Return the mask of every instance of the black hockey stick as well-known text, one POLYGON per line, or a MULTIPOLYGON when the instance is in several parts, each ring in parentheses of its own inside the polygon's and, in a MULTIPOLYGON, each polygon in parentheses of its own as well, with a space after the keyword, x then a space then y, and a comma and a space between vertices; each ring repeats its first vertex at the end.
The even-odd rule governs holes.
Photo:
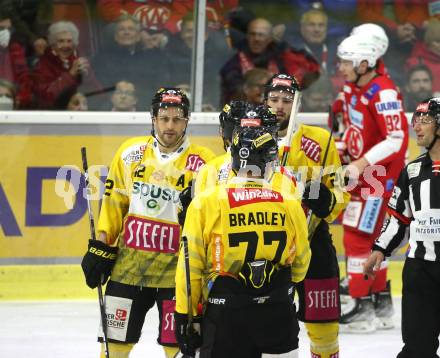
MULTIPOLYGON (((188 241, 186 236, 182 236, 182 241, 184 253, 185 270, 186 284, 187 297, 188 323, 186 329, 187 336, 194 334, 193 320, 192 309, 192 301, 191 288, 190 273, 189 256, 188 241)), ((181 358, 194 358, 189 355, 183 354, 181 358)))
MULTIPOLYGON (((90 195, 89 181, 88 174, 88 168, 86 148, 82 146, 81 151, 82 161, 85 181, 86 195, 87 206, 89 221, 90 231, 92 240, 96 240, 95 226, 94 221, 93 213, 91 208, 90 195)), ((104 301, 101 282, 99 282, 97 287, 98 291, 99 304, 100 310, 101 322, 103 334, 103 341, 105 348, 105 357, 110 358, 108 345, 107 332, 107 323, 105 309, 104 301)))

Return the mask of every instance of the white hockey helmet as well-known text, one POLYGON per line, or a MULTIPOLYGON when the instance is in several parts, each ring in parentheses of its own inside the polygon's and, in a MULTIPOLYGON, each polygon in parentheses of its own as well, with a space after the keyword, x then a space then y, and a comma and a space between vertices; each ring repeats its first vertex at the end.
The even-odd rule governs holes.
POLYGON ((353 28, 350 35, 355 35, 359 34, 363 35, 367 39, 369 38, 372 43, 376 45, 378 50, 381 57, 385 54, 388 48, 389 44, 389 40, 387 35, 384 29, 380 26, 376 24, 372 23, 367 23, 360 25, 353 28))
POLYGON ((353 62, 353 66, 356 68, 360 65, 363 60, 367 61, 369 67, 374 67, 380 57, 379 51, 375 45, 367 38, 363 35, 358 34, 356 35, 351 35, 343 40, 339 45, 337 51, 337 56, 341 59, 353 62))

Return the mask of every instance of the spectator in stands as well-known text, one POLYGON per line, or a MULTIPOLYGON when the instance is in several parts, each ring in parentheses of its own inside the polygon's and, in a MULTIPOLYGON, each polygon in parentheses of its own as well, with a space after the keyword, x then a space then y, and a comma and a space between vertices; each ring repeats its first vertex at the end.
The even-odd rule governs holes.
POLYGON ((0 110, 13 110, 15 107, 15 103, 16 89, 14 85, 14 84, 9 81, 2 79, 0 79, 0 110))
MULTIPOLYGON (((167 58, 157 49, 143 50, 140 41, 141 26, 138 20, 132 16, 128 15, 122 15, 116 22, 113 37, 113 41, 112 46, 99 52, 93 60, 93 66, 96 71, 96 76, 105 88, 111 88, 115 86, 117 82, 124 80, 134 84, 139 95, 138 107, 142 108, 147 108, 147 104, 151 103, 151 99, 156 88, 169 84, 169 68, 167 58)), ((97 106, 102 108, 107 99, 100 98, 101 102, 97 106)))
POLYGON ((0 5, 0 78, 1 78, 10 82, 17 87, 16 104, 15 108, 30 108, 32 101, 32 85, 29 71, 26 60, 24 47, 19 42, 15 40, 12 34, 13 30, 12 16, 11 7, 0 5))
POLYGON ((53 107, 55 110, 84 111, 88 111, 88 103, 87 99, 84 94, 80 92, 75 88, 68 88, 62 92, 57 98, 53 107))
POLYGON ((433 92, 440 92, 440 20, 436 19, 431 19, 428 23, 424 37, 424 41, 418 41, 412 52, 411 57, 407 60, 406 65, 407 69, 417 64, 423 63, 430 69, 432 74, 433 74, 432 85, 433 92))
MULTIPOLYGON (((324 11, 328 15, 329 21, 327 28, 327 36, 330 38, 338 38, 345 37, 349 33, 351 29, 357 22, 357 4, 358 0, 324 0, 320 1, 302 0, 287 0, 292 7, 292 9, 295 13, 294 19, 296 23, 300 22, 301 16, 312 9, 316 9, 324 11)), ((288 31, 293 34, 294 27, 288 25, 288 31)), ((293 44, 296 48, 295 43, 293 44)))
POLYGON ((333 72, 333 69, 336 56, 336 43, 333 41, 329 41, 327 36, 328 24, 328 16, 323 10, 317 9, 312 9, 303 14, 300 21, 300 37, 291 43, 295 48, 302 49, 314 57, 316 61, 320 64, 321 69, 321 73, 329 72, 333 72))
POLYGON ((270 22, 262 18, 256 18, 249 23, 246 40, 238 47, 238 51, 222 68, 220 72, 221 77, 222 99, 222 103, 228 103, 230 100, 239 99, 244 79, 244 74, 254 68, 262 68, 266 69, 273 74, 283 72, 293 75, 297 78, 303 87, 306 87, 319 77, 319 65, 312 57, 303 51, 293 49, 289 47, 284 43, 274 43, 272 36, 272 26, 270 22))
POLYGON ((135 85, 133 83, 126 81, 119 81, 116 85, 115 91, 113 93, 111 97, 112 111, 136 111, 137 98, 135 85))
POLYGON ((429 68, 423 64, 419 64, 412 67, 408 70, 407 77, 407 81, 405 86, 404 95, 404 100, 405 110, 408 112, 415 112, 417 105, 426 99, 434 96, 432 90, 432 74, 429 68))
MULTIPOLYGON (((223 33, 215 30, 210 30, 206 25, 205 42, 204 71, 203 92, 204 95, 203 102, 212 105, 214 109, 219 109, 220 83, 218 76, 218 71, 230 55, 231 52, 226 43, 223 33)), ((191 68, 194 33, 195 29, 193 17, 193 13, 189 13, 183 18, 180 32, 170 38, 170 42, 165 49, 165 57, 170 58, 169 69, 170 77, 173 81, 172 85, 183 84, 190 84, 191 68)))
POLYGON ((257 105, 262 104, 264 99, 264 88, 266 84, 272 76, 272 75, 268 70, 260 68, 254 68, 246 73, 244 76, 243 92, 243 96, 244 100, 250 103, 257 105))
POLYGON ((418 38, 422 38, 423 29, 429 17, 428 4, 431 0, 395 0, 391 2, 384 0, 358 0, 358 15, 361 22, 375 23, 383 26, 388 34, 390 46, 387 53, 384 58, 386 64, 391 78, 400 86, 404 86, 406 78, 404 69, 405 67, 405 62, 411 54, 418 38))
POLYGON ((333 96, 332 89, 332 85, 330 79, 326 76, 322 76, 307 89, 303 92, 302 99, 302 112, 329 112, 329 107, 332 102, 333 96))
POLYGON ((97 0, 97 11, 106 22, 116 22, 121 15, 131 15, 137 19, 141 27, 141 39, 142 43, 145 48, 162 48, 167 44, 169 35, 177 33, 179 29, 179 23, 187 12, 191 10, 192 1, 182 0, 173 0, 169 1, 157 0, 97 0))
POLYGON ((57 101, 58 97, 68 90, 79 89, 84 92, 99 91, 101 88, 95 77, 94 73, 87 58, 78 56, 76 50, 78 46, 79 36, 78 28, 71 22, 67 21, 60 21, 52 24, 48 30, 48 40, 49 46, 40 60, 35 70, 35 92, 37 96, 40 109, 52 109, 57 101))

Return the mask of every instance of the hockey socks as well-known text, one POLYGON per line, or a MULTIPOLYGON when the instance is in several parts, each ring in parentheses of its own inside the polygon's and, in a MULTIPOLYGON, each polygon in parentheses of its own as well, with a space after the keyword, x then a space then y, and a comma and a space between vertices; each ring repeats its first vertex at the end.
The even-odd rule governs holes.
POLYGON ((339 326, 338 322, 322 323, 310 323, 306 322, 305 325, 310 339, 311 357, 314 358, 339 358, 339 353, 338 334, 339 326))
MULTIPOLYGON (((134 344, 124 343, 115 343, 109 342, 108 345, 109 350, 109 354, 111 358, 128 358, 130 353, 134 346, 134 344)), ((101 344, 101 349, 100 358, 106 358, 104 344, 101 344)))

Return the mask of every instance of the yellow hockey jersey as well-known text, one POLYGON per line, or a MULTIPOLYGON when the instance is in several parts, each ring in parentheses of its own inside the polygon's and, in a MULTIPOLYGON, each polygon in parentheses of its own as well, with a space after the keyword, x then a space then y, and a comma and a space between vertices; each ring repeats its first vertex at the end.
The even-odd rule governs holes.
MULTIPOLYGON (((311 255, 307 235, 306 219, 300 201, 281 191, 274 190, 272 184, 264 180, 248 180, 239 177, 231 179, 226 185, 221 185, 206 190, 195 197, 188 209, 183 235, 188 238, 192 296, 194 315, 196 308, 202 297, 206 300, 208 294, 207 289, 219 275, 230 275, 237 276, 245 261, 264 259, 277 262, 281 266, 291 266, 292 281, 297 282, 302 281, 307 272, 311 255)), ((187 312, 187 304, 185 270, 183 250, 181 248, 176 275, 176 311, 183 313, 187 312)))
MULTIPOLYGON (((319 178, 330 133, 323 128, 301 124, 293 136, 290 146, 290 150, 287 161, 286 166, 291 172, 295 174, 297 182, 305 182, 312 179, 319 180, 334 193, 336 199, 336 203, 331 213, 325 219, 328 223, 332 223, 346 206, 350 198, 350 194, 344 190, 344 184, 341 169, 341 164, 338 152, 335 144, 333 138, 331 138, 322 178, 319 178)), ((280 159, 284 150, 284 143, 282 142, 280 146, 280 159)), ((315 227, 319 223, 319 219, 315 217, 315 227)))
POLYGON ((204 163, 214 158, 214 154, 207 148, 191 144, 187 138, 175 152, 168 154, 161 153, 155 139, 150 136, 132 138, 123 143, 114 156, 108 175, 98 223, 98 231, 107 233, 108 244, 119 246, 118 256, 110 277, 114 281, 133 285, 151 287, 175 287, 175 271, 180 241, 180 228, 177 215, 180 208, 179 194, 191 181, 204 163))

